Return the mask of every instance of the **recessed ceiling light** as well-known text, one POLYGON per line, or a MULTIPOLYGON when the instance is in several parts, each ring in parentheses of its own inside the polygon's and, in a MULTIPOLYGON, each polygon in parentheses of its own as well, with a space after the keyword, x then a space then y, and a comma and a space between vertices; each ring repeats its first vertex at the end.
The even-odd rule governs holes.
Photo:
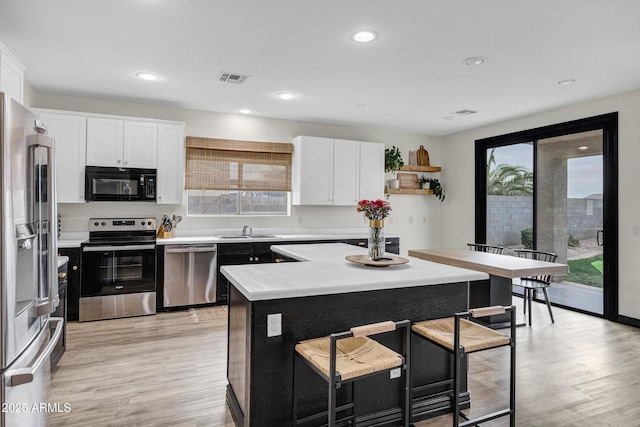
POLYGON ((354 104, 353 107, 358 109, 363 108, 366 106, 363 104, 354 104))
POLYGON ((454 120, 455 118, 454 116, 448 115, 449 116, 444 116, 443 119, 446 120, 454 120))
POLYGON ((575 79, 566 79, 558 82, 559 85, 563 85, 563 86, 567 85, 571 85, 571 84, 575 83, 575 79))
POLYGON ((586 146, 581 146, 577 148, 579 149, 577 150, 584 151, 586 150, 590 147, 586 146))
POLYGON ((361 43, 366 43, 374 41, 378 38, 378 33, 372 30, 359 30, 351 34, 351 39, 356 42, 361 43))
POLYGON ((252 113, 252 110, 244 108, 242 109, 240 109, 239 112, 243 114, 248 114, 252 113))
POLYGON ((283 93, 278 93, 277 95, 280 99, 287 100, 293 99, 295 96, 294 94, 286 92, 281 92, 283 93))
POLYGON ((144 80, 150 81, 154 81, 159 79, 159 76, 156 74, 148 72, 140 72, 136 73, 136 76, 144 80))
POLYGON ((482 57, 470 57, 472 58, 464 59, 463 63, 468 66, 477 66, 481 65, 486 62, 486 58, 482 57))

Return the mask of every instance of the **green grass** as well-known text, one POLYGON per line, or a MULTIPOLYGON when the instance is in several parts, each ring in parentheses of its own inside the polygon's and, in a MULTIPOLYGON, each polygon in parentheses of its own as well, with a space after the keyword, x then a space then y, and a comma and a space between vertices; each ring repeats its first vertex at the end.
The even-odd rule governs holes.
POLYGON ((563 279, 570 282, 572 282, 602 288, 603 284, 603 276, 601 270, 603 256, 601 254, 596 256, 588 258, 573 260, 569 260, 567 263, 569 267, 569 274, 563 279))

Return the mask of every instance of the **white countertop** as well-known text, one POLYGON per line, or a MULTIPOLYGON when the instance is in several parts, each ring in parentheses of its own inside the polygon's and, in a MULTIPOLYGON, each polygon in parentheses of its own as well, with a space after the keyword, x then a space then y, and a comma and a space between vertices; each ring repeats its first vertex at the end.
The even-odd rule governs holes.
POLYGON ((58 256, 57 259, 57 267, 59 268, 65 264, 68 263, 69 259, 67 256, 58 256))
MULTIPOLYGON (((310 233, 306 234, 266 233, 275 237, 243 237, 239 236, 236 238, 221 238, 213 235, 179 236, 166 239, 160 237, 156 241, 157 245, 192 244, 219 243, 223 243, 274 242, 276 245, 278 241, 293 241, 316 240, 330 240, 359 239, 368 237, 368 231, 358 233, 337 233, 315 234, 310 233)), ((386 238, 395 238, 400 237, 397 235, 387 235, 386 238)))
MULTIPOLYGON (((290 241, 319 240, 332 240, 359 239, 368 237, 368 229, 359 230, 353 229, 338 230, 340 229, 311 231, 305 230, 300 233, 292 233, 293 230, 280 229, 282 230, 254 230, 254 234, 268 234, 276 237, 264 238, 254 237, 244 238, 239 236, 236 238, 221 238, 216 236, 221 235, 231 235, 230 230, 195 230, 181 231, 176 237, 168 238, 158 238, 155 243, 159 245, 196 244, 229 243, 244 243, 290 241)), ((89 236, 88 232, 75 232, 71 233, 62 233, 58 241, 58 248, 76 248, 80 247, 82 243, 88 240, 89 236)), ((386 234, 386 238, 398 238, 400 235, 386 234)))
POLYGON ((57 241, 57 248, 79 248, 83 242, 89 239, 89 232, 65 232, 60 235, 57 241))
POLYGON ((366 254, 368 250, 354 246, 340 243, 322 243, 324 244, 272 245, 272 251, 304 262, 225 266, 221 267, 221 271, 248 300, 254 301, 345 293, 472 281, 489 279, 489 274, 408 257, 410 263, 386 267, 370 267, 348 261, 344 257, 351 255, 366 254))

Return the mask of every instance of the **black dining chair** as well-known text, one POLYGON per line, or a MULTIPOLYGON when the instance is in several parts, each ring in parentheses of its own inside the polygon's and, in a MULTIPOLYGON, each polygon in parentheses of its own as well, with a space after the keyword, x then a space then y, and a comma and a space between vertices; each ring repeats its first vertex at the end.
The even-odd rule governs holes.
POLYGON ((490 253, 498 254, 502 254, 504 247, 500 246, 484 244, 474 243, 468 243, 467 246, 468 246, 470 250, 474 251, 490 253))
MULTIPOLYGON (((547 289, 551 284, 551 275, 545 274, 546 275, 529 276, 520 278, 519 282, 513 283, 517 286, 521 286, 524 290, 524 301, 523 308, 525 315, 527 312, 527 304, 529 308, 528 315, 528 325, 532 327, 532 300, 536 297, 537 291, 542 290, 544 294, 547 306, 552 323, 554 323, 554 318, 547 289)), ((555 262, 557 258, 556 253, 527 249, 515 250, 517 257, 549 262, 555 262)))

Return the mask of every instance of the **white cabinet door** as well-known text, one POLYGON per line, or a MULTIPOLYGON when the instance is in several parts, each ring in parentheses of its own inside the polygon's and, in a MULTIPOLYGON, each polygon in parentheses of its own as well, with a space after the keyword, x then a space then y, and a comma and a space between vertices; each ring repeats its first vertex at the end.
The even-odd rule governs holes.
POLYGON ((0 91, 5 93, 23 105, 24 85, 24 68, 12 54, 0 43, 0 91))
POLYGON ((383 198, 384 184, 384 144, 380 143, 364 142, 360 142, 360 149, 359 187, 360 191, 359 198, 362 199, 374 200, 383 198))
POLYGON ((157 204, 181 204, 183 199, 185 155, 184 144, 184 126, 180 125, 164 124, 158 124, 157 183, 157 204))
POLYGON ((294 139, 293 168, 293 205, 333 205, 333 139, 317 137, 299 136, 294 139))
POLYGON ((359 200, 360 162, 360 142, 348 140, 341 140, 335 139, 334 144, 333 171, 333 183, 334 192, 333 205, 355 206, 359 200))
POLYGON ((86 163, 89 166, 123 167, 123 120, 93 117, 88 117, 87 122, 87 140, 86 163))
POLYGON ((48 134, 55 139, 56 173, 56 190, 58 203, 85 203, 84 190, 85 176, 86 130, 86 116, 41 113, 40 118, 48 130, 48 134))
POLYGON ((384 144, 375 143, 304 136, 294 138, 293 173, 293 205, 329 205, 356 206, 358 201, 362 199, 379 199, 383 198, 384 180, 384 144))
POLYGON ((158 134, 157 124, 150 122, 124 121, 123 159, 122 162, 124 168, 137 168, 156 169, 158 164, 157 160, 158 134))

